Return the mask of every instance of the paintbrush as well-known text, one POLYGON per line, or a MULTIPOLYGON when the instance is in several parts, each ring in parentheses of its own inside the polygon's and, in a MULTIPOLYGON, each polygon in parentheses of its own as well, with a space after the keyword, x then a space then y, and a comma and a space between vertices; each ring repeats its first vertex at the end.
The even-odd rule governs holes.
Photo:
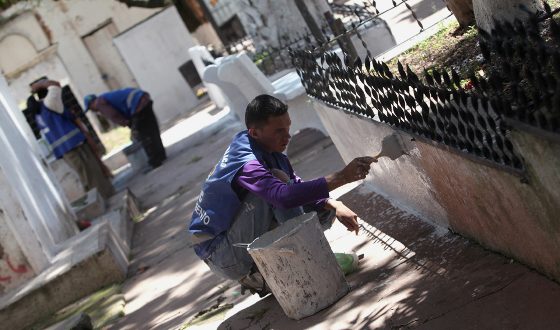
POLYGON ((393 160, 398 158, 406 153, 397 135, 396 134, 392 134, 387 136, 382 140, 381 147, 381 151, 377 155, 373 156, 375 162, 382 157, 387 157, 393 160))

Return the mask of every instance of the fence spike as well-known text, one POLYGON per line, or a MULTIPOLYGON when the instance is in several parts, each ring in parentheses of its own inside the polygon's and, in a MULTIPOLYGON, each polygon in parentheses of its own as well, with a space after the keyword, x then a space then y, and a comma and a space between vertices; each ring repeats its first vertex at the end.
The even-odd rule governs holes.
POLYGON ((551 35, 557 43, 560 42, 560 27, 557 22, 553 19, 550 19, 550 27, 551 35))
POLYGON ((381 62, 382 67, 384 72, 385 72, 385 74, 389 79, 393 79, 393 75, 389 68, 385 62, 381 62))
POLYGON ((451 73, 452 79, 454 83, 457 87, 458 89, 462 89, 461 82, 461 80, 457 72, 453 69, 452 68, 451 73))
POLYGON ((451 88, 453 88, 450 76, 449 75, 447 72, 447 70, 442 70, 441 75, 443 79, 444 84, 448 87, 451 88))
POLYGON ((440 75, 439 71, 435 68, 433 68, 432 71, 432 75, 434 79, 435 82, 439 85, 441 85, 442 81, 441 75, 440 75))
POLYGON ((520 20, 516 20, 515 22, 514 20, 515 33, 522 36, 527 36, 527 30, 526 30, 524 25, 520 20))
POLYGON ((398 59, 397 64, 398 71, 400 75, 402 80, 407 80, 407 76, 405 71, 403 67, 401 62, 398 59))

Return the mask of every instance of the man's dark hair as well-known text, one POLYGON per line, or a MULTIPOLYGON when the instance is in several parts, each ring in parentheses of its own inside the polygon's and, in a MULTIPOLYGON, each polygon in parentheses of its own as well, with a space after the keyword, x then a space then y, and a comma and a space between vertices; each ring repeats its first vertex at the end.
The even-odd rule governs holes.
POLYGON ((256 97, 249 103, 246 109, 245 116, 245 121, 247 128, 257 127, 266 123, 269 117, 273 117, 280 116, 284 114, 288 111, 288 106, 284 103, 278 99, 274 97, 269 95, 264 94, 256 97))

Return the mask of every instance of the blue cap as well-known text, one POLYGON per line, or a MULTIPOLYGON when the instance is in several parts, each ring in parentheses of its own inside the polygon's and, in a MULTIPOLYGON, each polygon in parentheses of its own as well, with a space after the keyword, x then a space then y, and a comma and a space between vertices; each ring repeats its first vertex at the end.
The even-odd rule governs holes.
POLYGON ((96 95, 92 94, 91 94, 84 96, 84 111, 88 111, 90 108, 91 103, 95 98, 96 100, 96 95))

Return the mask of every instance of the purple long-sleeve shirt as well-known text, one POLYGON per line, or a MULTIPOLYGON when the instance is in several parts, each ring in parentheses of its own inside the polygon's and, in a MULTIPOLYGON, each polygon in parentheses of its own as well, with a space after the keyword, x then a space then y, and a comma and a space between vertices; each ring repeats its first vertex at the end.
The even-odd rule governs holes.
POLYGON ((309 181, 304 181, 295 174, 291 166, 289 176, 293 184, 287 184, 277 178, 257 160, 253 160, 248 162, 240 169, 235 178, 233 188, 239 195, 243 189, 253 193, 262 198, 275 207, 285 209, 301 206, 308 205, 317 210, 323 208, 329 196, 329 192, 327 183, 324 177, 309 181))

